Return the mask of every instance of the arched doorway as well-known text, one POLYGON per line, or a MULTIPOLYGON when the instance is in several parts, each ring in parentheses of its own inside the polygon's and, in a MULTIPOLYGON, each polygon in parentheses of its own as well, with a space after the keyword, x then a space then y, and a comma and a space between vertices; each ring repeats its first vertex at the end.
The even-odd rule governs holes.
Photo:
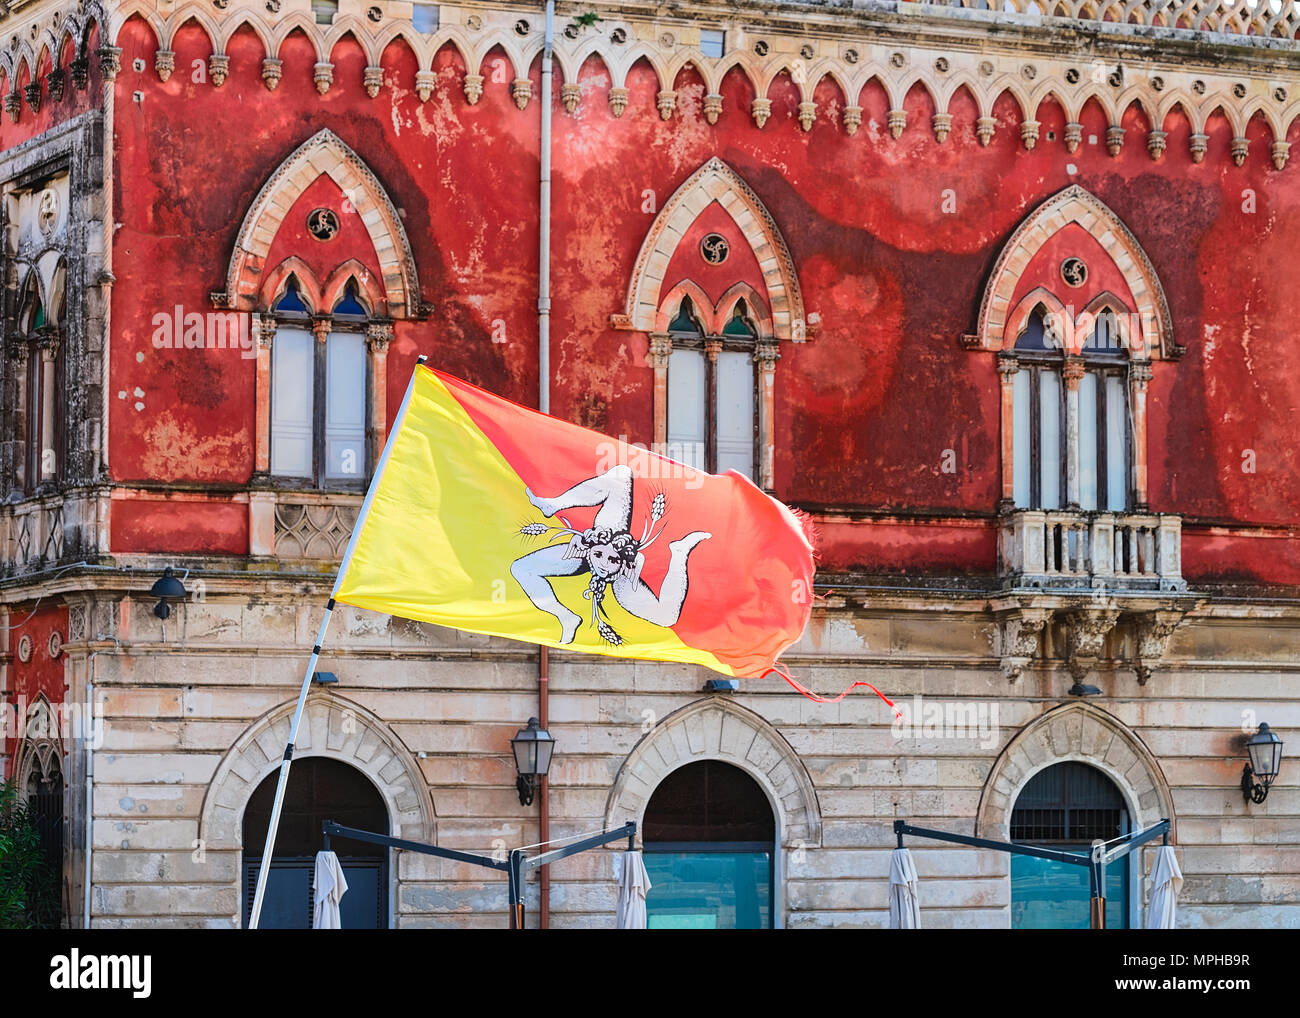
POLYGON ((28 809, 39 837, 42 866, 36 878, 29 914, 40 928, 58 928, 63 914, 63 883, 65 818, 64 809, 65 782, 62 767, 62 752, 58 737, 58 730, 50 704, 42 696, 28 713, 27 738, 20 746, 19 755, 21 763, 20 787, 25 790, 28 809))
MULTIPOLYGON (((1075 760, 1049 766, 1032 777, 1018 795, 1010 818, 1011 841, 1073 851, 1087 851, 1094 839, 1109 841, 1132 830, 1130 813, 1117 786, 1102 771, 1075 760)), ((1021 855, 1011 855, 1011 925, 1013 929, 1052 929, 1089 928, 1089 868, 1021 855)), ((1132 861, 1136 854, 1106 868, 1106 925, 1108 929, 1128 928, 1132 861)))
POLYGON ((701 760, 676 769, 662 781, 651 796, 643 820, 644 859, 652 886, 646 901, 649 928, 767 929, 773 926, 774 861, 776 853, 776 823, 768 798, 756 781, 739 768, 717 760, 701 760))
MULTIPOLYGON (((378 833, 390 834, 386 806, 378 791, 360 771, 339 761, 317 756, 294 761, 287 786, 259 927, 266 929, 303 929, 312 927, 314 859, 323 846, 322 823, 326 820, 378 833)), ((338 840, 331 846, 340 859, 349 888, 340 905, 343 929, 387 928, 388 924, 388 854, 385 848, 364 843, 338 840)), ((244 926, 249 923, 260 863, 279 776, 278 768, 262 781, 249 799, 243 822, 244 926)))

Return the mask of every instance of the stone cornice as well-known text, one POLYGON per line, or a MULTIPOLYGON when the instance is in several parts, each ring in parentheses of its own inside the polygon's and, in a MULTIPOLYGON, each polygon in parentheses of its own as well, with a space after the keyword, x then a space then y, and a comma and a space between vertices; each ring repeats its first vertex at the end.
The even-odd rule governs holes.
MULTIPOLYGON (((595 54, 610 72, 609 114, 619 116, 628 99, 624 84, 630 67, 644 57, 657 75, 661 115, 671 121, 677 104, 665 102, 682 67, 692 63, 709 88, 709 119, 750 115, 761 127, 767 120, 764 98, 776 77, 788 73, 802 100, 796 129, 809 129, 817 112, 813 94, 824 79, 835 81, 843 96, 843 130, 852 135, 860 124, 859 93, 873 77, 883 86, 891 102, 890 134, 929 128, 940 145, 950 131, 949 100, 964 85, 979 106, 981 142, 1000 129, 991 114, 997 98, 1009 94, 1019 107, 1022 144, 1033 146, 1039 103, 1053 94, 1074 126, 1085 103, 1094 98, 1115 127, 1131 103, 1140 105, 1153 125, 1145 144, 1153 159, 1165 157, 1163 118, 1180 106, 1192 124, 1191 158, 1202 157, 1205 123, 1220 106, 1234 129, 1233 159, 1270 158, 1279 169, 1287 162, 1286 129, 1300 112, 1300 90, 1290 87, 1300 62, 1300 12, 1269 9, 1244 26, 1222 1, 1182 0, 1112 0, 1101 13, 1112 21, 915 4, 901 0, 854 0, 854 5, 690 2, 673 7, 627 0, 600 7, 601 21, 585 28, 570 20, 586 7, 563 2, 558 10, 555 56, 561 84, 574 81, 584 60, 595 54), (749 110, 724 109, 719 90, 722 77, 735 68, 749 80, 759 98, 749 110), (909 125, 901 115, 903 96, 918 82, 931 94, 936 109, 934 124, 909 125), (1249 153, 1245 126, 1257 114, 1269 124, 1274 145, 1266 152, 1249 153), (706 58, 698 51, 701 28, 725 29, 728 48, 721 58, 706 58), (1215 32, 1173 26, 1194 24, 1215 32)), ((466 62, 465 100, 473 104, 488 89, 500 88, 525 107, 534 98, 520 87, 542 46, 543 18, 535 2, 439 3, 440 28, 429 35, 413 30, 409 2, 342 0, 332 25, 316 25, 307 0, 218 0, 129 0, 109 5, 103 42, 115 41, 127 19, 138 15, 152 27, 160 55, 152 63, 161 78, 171 73, 174 32, 191 17, 208 35, 219 63, 234 32, 247 24, 266 48, 262 76, 268 89, 278 82, 280 42, 295 28, 304 32, 317 49, 317 86, 323 93, 342 86, 377 95, 374 78, 385 48, 401 36, 418 60, 417 92, 424 101, 432 94, 432 58, 443 45, 453 45, 466 62), (350 32, 367 56, 368 80, 334 81, 333 44, 350 32), (483 59, 498 45, 506 62, 504 82, 482 80, 483 59)), ((55 50, 69 23, 80 33, 100 17, 96 3, 34 1, 0 23, 0 69, 12 90, 21 66, 35 66, 43 48, 55 50)), ((1088 0, 1060 0, 1056 9, 1080 14, 1088 0)), ((570 88, 564 109, 575 113, 580 100, 570 88)), ((212 73, 208 87, 220 87, 225 76, 212 73)), ((1112 154, 1124 143, 1116 132, 1112 154)))

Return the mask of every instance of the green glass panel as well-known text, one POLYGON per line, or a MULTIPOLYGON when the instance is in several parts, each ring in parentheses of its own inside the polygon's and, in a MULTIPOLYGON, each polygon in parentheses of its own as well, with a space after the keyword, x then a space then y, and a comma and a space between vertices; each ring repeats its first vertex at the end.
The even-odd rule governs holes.
MULTIPOLYGON (((1090 892, 1088 868, 1029 856, 1011 855, 1011 928, 1016 929, 1087 929, 1090 925, 1090 892)), ((1108 929, 1128 928, 1128 909, 1126 863, 1118 862, 1106 868, 1106 924, 1108 929)), ((1065 851, 1079 851, 1078 847, 1065 847, 1065 851)))
POLYGON ((766 929, 772 926, 771 895, 771 852, 682 852, 662 853, 646 851, 644 860, 652 887, 647 897, 647 924, 649 928, 726 929, 766 929))
POLYGON ((672 333, 689 333, 696 334, 700 333, 700 328, 694 317, 694 310, 693 305, 689 298, 683 298, 678 314, 674 320, 669 324, 668 331, 672 333))
POLYGON ((753 330, 745 320, 743 316, 743 302, 738 304, 736 313, 727 323, 723 330, 724 335, 747 337, 751 338, 755 335, 753 330))

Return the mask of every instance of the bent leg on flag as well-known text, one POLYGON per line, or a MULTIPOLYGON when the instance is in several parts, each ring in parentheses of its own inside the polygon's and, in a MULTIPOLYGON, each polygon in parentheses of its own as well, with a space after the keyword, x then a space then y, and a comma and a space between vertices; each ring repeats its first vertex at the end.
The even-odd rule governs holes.
POLYGON ((613 582, 613 590, 616 600, 629 613, 658 626, 669 627, 677 624, 688 588, 687 567, 689 555, 698 544, 712 536, 709 532, 696 531, 670 544, 671 559, 657 598, 646 582, 624 575, 613 582))
POLYGON ((538 550, 515 560, 510 567, 511 574, 520 585, 535 607, 554 616, 560 621, 562 629, 561 643, 572 643, 582 619, 558 600, 547 577, 572 575, 587 567, 585 561, 579 557, 565 557, 569 547, 568 542, 538 550))
POLYGON ((601 506, 594 519, 595 527, 626 531, 630 526, 632 514, 632 491, 633 473, 627 465, 617 465, 597 476, 583 481, 554 498, 539 497, 530 489, 526 489, 527 496, 533 505, 548 518, 561 511, 577 507, 601 506))

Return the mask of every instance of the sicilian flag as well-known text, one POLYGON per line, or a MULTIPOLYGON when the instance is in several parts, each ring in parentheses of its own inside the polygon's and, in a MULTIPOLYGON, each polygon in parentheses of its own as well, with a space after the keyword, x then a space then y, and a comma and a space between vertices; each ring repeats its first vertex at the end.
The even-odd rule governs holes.
POLYGON ((712 475, 505 400, 420 364, 415 372, 352 536, 332 597, 342 603, 443 626, 564 649, 623 657, 698 664, 730 676, 758 677, 773 669, 779 655, 801 636, 810 615, 814 569, 812 549, 803 520, 736 472, 712 475))

